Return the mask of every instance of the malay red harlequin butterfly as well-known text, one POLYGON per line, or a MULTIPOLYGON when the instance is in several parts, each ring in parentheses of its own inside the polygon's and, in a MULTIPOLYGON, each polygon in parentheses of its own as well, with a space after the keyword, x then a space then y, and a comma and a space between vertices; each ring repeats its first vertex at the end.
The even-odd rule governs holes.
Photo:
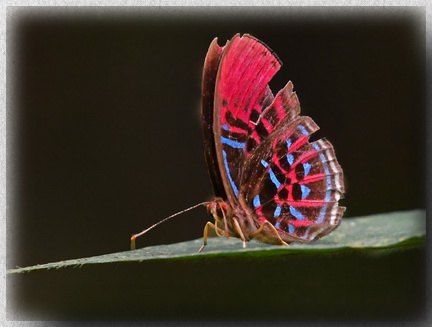
MULTIPOLYGON (((278 57, 262 42, 248 34, 241 36, 237 34, 221 48, 215 37, 205 58, 202 87, 202 121, 205 157, 216 198, 210 202, 203 202, 216 223, 207 222, 204 229, 204 243, 199 252, 206 246, 209 229, 213 228, 218 236, 237 237, 243 241, 243 247, 252 239, 271 244, 287 245, 291 242, 309 242, 327 235, 339 225, 345 208, 338 205, 338 201, 344 195, 343 171, 336 159, 332 144, 325 139, 309 142, 310 135, 319 129, 311 118, 300 115, 300 104, 291 81, 274 96, 268 84, 282 64, 278 57)), ((178 214, 178 213, 163 220, 144 231, 132 237, 132 241, 158 224, 178 214)), ((185 210, 193 209, 200 204, 185 210)))

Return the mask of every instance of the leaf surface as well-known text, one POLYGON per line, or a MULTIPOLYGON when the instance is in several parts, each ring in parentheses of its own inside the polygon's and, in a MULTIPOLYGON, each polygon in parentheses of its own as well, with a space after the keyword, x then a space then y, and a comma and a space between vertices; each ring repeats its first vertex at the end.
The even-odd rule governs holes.
POLYGON ((243 250, 241 240, 233 238, 209 238, 207 247, 200 253, 196 253, 203 242, 203 238, 174 244, 153 246, 131 251, 127 251, 78 259, 69 260, 8 270, 7 273, 19 273, 42 269, 60 268, 70 266, 79 266, 87 264, 93 264, 156 260, 170 260, 174 259, 191 260, 201 260, 205 258, 244 256, 266 257, 293 254, 303 254, 322 253, 338 251, 366 250, 390 248, 403 248, 409 246, 421 246, 425 243, 426 215, 424 210, 407 211, 379 214, 355 218, 345 218, 338 229, 326 237, 311 243, 292 243, 289 247, 265 244, 254 241, 247 243, 247 248, 243 250))

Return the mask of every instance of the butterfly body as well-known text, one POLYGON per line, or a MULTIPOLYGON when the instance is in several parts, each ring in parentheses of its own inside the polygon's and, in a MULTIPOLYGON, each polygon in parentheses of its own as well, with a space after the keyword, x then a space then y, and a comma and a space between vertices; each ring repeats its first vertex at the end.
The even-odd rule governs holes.
POLYGON ((267 46, 255 38, 246 34, 241 37, 237 34, 221 48, 215 39, 211 44, 206 57, 203 76, 202 118, 205 155, 216 198, 206 204, 209 213, 215 220, 215 224, 207 223, 204 232, 204 248, 209 228, 213 228, 219 236, 239 237, 244 243, 253 239, 272 244, 287 244, 294 241, 308 242, 328 234, 338 226, 345 208, 339 207, 337 202, 343 195, 344 191, 342 170, 336 159, 332 145, 324 139, 309 143, 309 136, 319 128, 311 118, 300 115, 300 104, 291 82, 274 96, 267 84, 281 66, 281 62, 267 46))

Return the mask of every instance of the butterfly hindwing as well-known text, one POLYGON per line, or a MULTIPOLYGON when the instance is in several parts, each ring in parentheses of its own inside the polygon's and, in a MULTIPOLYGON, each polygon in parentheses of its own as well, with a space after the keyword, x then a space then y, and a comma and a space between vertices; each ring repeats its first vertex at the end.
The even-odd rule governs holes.
POLYGON ((243 205, 251 208, 259 221, 267 221, 285 233, 287 241, 308 241, 326 234, 338 226, 344 208, 338 207, 337 202, 344 192, 342 170, 335 157, 333 148, 329 142, 324 139, 309 143, 309 136, 319 128, 309 117, 299 117, 293 121, 287 119, 283 121, 281 126, 256 148, 254 152, 247 161, 243 177, 241 194, 243 205))

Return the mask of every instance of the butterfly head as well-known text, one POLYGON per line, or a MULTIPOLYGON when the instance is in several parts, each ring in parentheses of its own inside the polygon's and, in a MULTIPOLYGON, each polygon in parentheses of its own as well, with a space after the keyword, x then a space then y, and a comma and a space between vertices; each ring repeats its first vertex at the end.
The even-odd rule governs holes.
POLYGON ((223 217, 227 217, 230 216, 231 209, 228 203, 225 202, 222 198, 218 197, 216 197, 211 201, 204 204, 206 207, 210 215, 215 218, 215 220, 219 222, 223 222, 223 217))

